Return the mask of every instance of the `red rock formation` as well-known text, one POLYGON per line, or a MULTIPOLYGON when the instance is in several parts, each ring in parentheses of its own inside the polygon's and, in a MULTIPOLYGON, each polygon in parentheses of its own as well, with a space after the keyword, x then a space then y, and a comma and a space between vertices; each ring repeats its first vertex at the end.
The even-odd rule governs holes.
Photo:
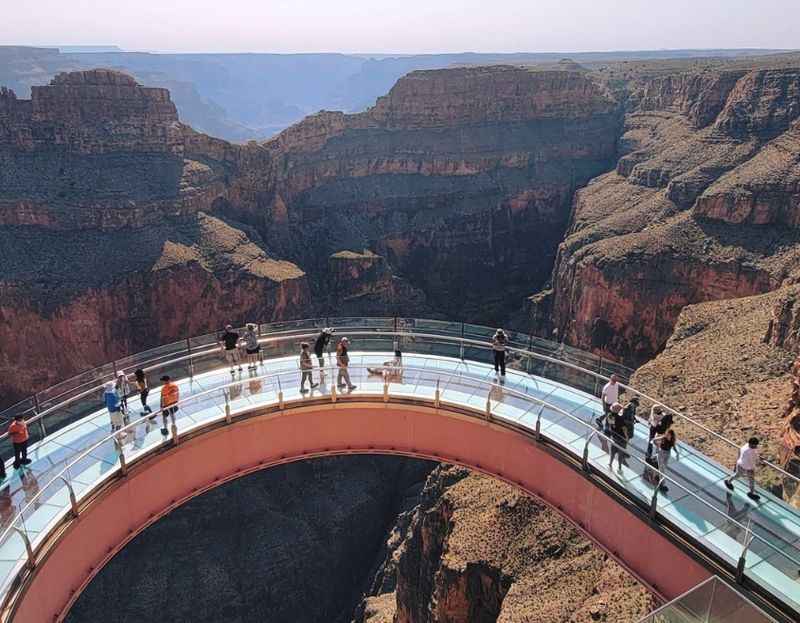
POLYGON ((599 177, 576 194, 571 231, 560 248, 549 292, 537 297, 535 314, 540 332, 554 330, 569 343, 638 365, 663 348, 684 305, 745 296, 773 290, 797 268, 796 235, 784 227, 798 223, 799 133, 796 119, 800 116, 800 70, 782 69, 662 77, 633 83, 622 143, 627 153, 620 158, 615 172, 599 177), (549 315, 553 323, 542 322, 549 315))
POLYGON ((49 86, 33 88, 32 101, 19 100, 9 91, 0 92, 0 256, 4 269, 0 279, 0 368, 5 403, 79 371, 154 345, 216 330, 229 321, 278 319, 303 314, 310 298, 304 272, 294 264, 270 258, 256 236, 209 214, 220 213, 230 200, 230 176, 267 154, 256 146, 239 148, 181 127, 167 90, 143 88, 129 77, 106 69, 57 76, 49 86))
MULTIPOLYGON (((352 115, 324 112, 314 115, 265 144, 272 157, 271 173, 261 193, 249 193, 251 221, 262 230, 270 246, 305 267, 319 266, 318 256, 348 249, 369 249, 385 257, 391 273, 403 275, 424 293, 431 306, 445 313, 487 321, 507 316, 528 291, 544 281, 567 220, 572 193, 578 185, 611 166, 619 122, 617 102, 587 75, 574 71, 531 71, 511 66, 414 72, 400 80, 386 97, 365 113, 352 115)), ((234 206, 242 219, 247 210, 234 206)))

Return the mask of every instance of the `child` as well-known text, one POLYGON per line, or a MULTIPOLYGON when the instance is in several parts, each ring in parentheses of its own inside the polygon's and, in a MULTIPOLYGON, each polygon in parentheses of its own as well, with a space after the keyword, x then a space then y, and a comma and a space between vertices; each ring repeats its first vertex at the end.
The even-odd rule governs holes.
POLYGON ((14 469, 19 469, 21 465, 31 464, 31 460, 27 458, 27 449, 29 437, 27 424, 24 420, 21 414, 16 414, 13 421, 8 428, 8 433, 13 443, 14 455, 14 469))
POLYGON ((307 380, 308 380, 311 389, 317 388, 318 384, 313 382, 312 371, 313 365, 309 350, 309 345, 306 341, 301 344, 300 362, 301 374, 300 393, 307 393, 309 390, 304 387, 307 380))

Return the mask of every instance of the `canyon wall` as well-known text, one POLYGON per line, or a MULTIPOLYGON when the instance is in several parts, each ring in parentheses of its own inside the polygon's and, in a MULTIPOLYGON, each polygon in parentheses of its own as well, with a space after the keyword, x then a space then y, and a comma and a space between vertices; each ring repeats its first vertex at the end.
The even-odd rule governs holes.
POLYGON ((271 254, 256 231, 228 219, 218 208, 228 199, 228 180, 240 163, 258 157, 227 154, 214 139, 203 138, 180 124, 167 90, 141 87, 127 76, 106 69, 58 75, 50 86, 33 88, 32 100, 20 100, 9 90, 0 91, 0 290, 0 364, 2 403, 6 404, 82 370, 155 345, 218 329, 226 322, 279 319, 300 314, 309 299, 308 284, 302 269, 271 254))
POLYGON ((535 330, 554 334, 567 342, 638 366, 664 347, 684 306, 695 303, 748 296, 774 290, 797 273, 800 233, 796 227, 800 205, 800 70, 795 68, 703 73, 630 80, 624 132, 620 140, 621 156, 614 171, 601 175, 575 194, 570 229, 560 247, 549 287, 533 299, 535 330))
POLYGON ((334 252, 368 249, 383 257, 388 268, 423 292, 430 307, 442 315, 496 323, 520 307, 518 301, 545 281, 568 220, 573 190, 613 164, 621 118, 615 99, 581 71, 534 71, 510 66, 414 72, 403 78, 368 112, 354 115, 326 112, 310 117, 264 145, 272 154, 271 176, 264 194, 250 210, 269 244, 312 274, 326 274, 321 262, 334 252))
POLYGON ((622 116, 616 100, 585 72, 574 68, 539 71, 503 66, 416 72, 404 78, 368 112, 351 115, 321 111, 264 144, 235 145, 196 132, 180 123, 167 90, 143 87, 124 74, 105 69, 58 74, 50 85, 32 89, 31 100, 20 100, 8 88, 0 92, 0 235, 6 271, 0 281, 3 404, 89 366, 159 343, 218 329, 224 323, 336 314, 423 315, 499 323, 521 309, 525 295, 544 284, 567 223, 574 190, 613 164, 622 116))

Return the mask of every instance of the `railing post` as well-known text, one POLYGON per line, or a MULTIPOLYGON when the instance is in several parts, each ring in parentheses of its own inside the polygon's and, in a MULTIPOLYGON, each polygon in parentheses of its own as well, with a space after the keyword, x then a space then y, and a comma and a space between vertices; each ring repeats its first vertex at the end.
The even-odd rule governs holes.
POLYGON ((537 441, 541 440, 541 415, 544 408, 543 406, 537 417, 534 434, 537 441))
POLYGON ((440 379, 437 378, 436 382, 436 386, 434 400, 434 405, 437 410, 440 406, 440 379))
POLYGON ((32 571, 35 567, 35 563, 33 551, 30 541, 25 531, 13 525, 13 530, 17 532, 21 537, 24 543, 27 557, 26 561, 26 565, 28 569, 32 571))
POLYGON ((47 434, 44 422, 44 418, 40 418, 38 421, 39 426, 42 438, 45 438, 47 434))
POLYGON ((194 373, 194 369, 193 358, 191 355, 191 350, 192 352, 191 346, 190 339, 186 337, 186 342, 187 352, 189 355, 189 373, 190 379, 193 379, 194 373))
POLYGON ((388 403, 389 401, 389 387, 388 380, 385 376, 384 378, 383 393, 383 399, 384 403, 388 403))
POLYGON ((596 433, 594 430, 590 430, 586 442, 584 446, 582 458, 582 464, 584 471, 590 471, 590 468, 588 460, 588 453, 590 444, 596 433))
POLYGON ((747 525, 745 528, 745 543, 741 554, 737 564, 736 575, 735 577, 737 584, 742 584, 744 580, 744 574, 746 562, 746 555, 753 538, 751 529, 752 519, 748 519, 747 525))
POLYGON ((284 409, 284 396, 280 379, 280 376, 277 376, 278 392, 278 397, 279 409, 282 410, 284 409))
POLYGON ((116 362, 116 360, 113 360, 112 363, 113 374, 115 381, 116 379, 118 374, 118 370, 116 362))
POLYGON ((224 389, 223 392, 225 403, 225 415, 226 423, 230 424, 232 420, 229 389, 224 389))
POLYGON ((128 470, 123 447, 121 441, 116 443, 118 453, 118 457, 120 462, 120 471, 123 476, 127 475, 128 470))
POLYGON ((664 478, 662 475, 659 479, 654 489, 653 495, 652 495, 649 508, 649 516, 651 520, 655 520, 657 513, 657 507, 658 495, 661 489, 664 478))
POLYGON ((73 487, 69 481, 65 476, 59 476, 59 479, 67 486, 70 500, 70 505, 72 514, 74 518, 77 518, 79 514, 79 509, 73 487))
MULTIPOLYGON (((527 360, 526 369, 528 374, 531 374, 531 370, 533 358, 534 357, 530 354, 527 356, 527 360)), ((528 352, 532 353, 533 334, 529 334, 529 339, 528 352)))
POLYGON ((487 397, 485 412, 487 420, 491 420, 491 397, 490 393, 487 397))
POLYGON ((336 383, 335 383, 332 378, 331 387, 331 399, 334 404, 337 400, 337 394, 336 383))
POLYGON ((465 353, 464 352, 464 341, 465 331, 464 324, 462 321, 461 325, 461 329, 460 350, 460 358, 463 362, 465 353))

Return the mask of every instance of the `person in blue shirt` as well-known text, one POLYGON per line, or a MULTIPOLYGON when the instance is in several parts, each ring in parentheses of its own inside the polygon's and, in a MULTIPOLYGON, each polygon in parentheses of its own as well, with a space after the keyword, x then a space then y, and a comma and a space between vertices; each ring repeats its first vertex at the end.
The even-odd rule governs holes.
POLYGON ((123 425, 123 413, 120 398, 113 382, 107 382, 104 388, 104 402, 110 416, 112 432, 121 429, 123 425))

